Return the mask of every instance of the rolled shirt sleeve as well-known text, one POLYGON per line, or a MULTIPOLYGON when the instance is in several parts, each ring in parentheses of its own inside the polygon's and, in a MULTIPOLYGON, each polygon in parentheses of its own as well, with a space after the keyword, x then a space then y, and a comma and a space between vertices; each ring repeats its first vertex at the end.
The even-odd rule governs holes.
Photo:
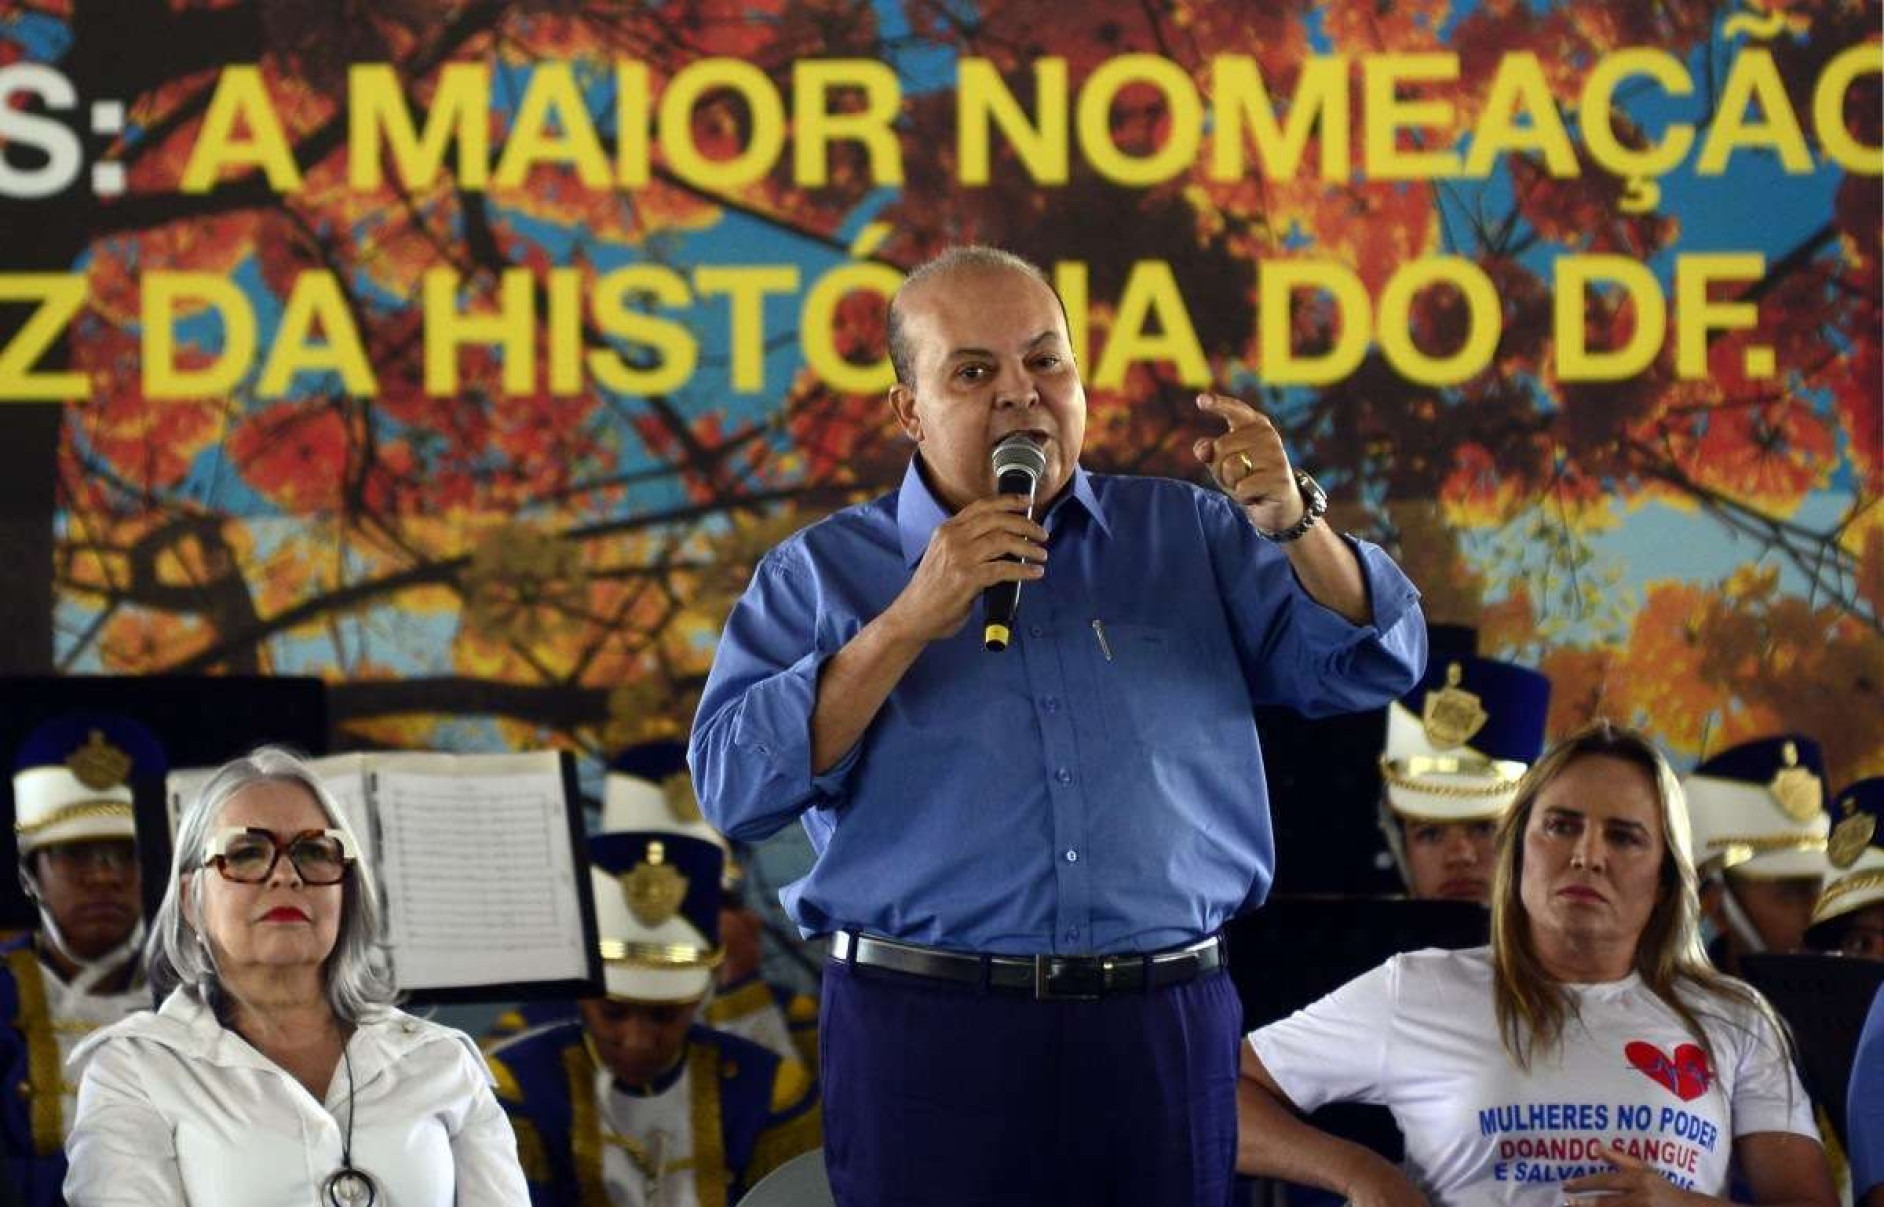
POLYGON ((1220 590, 1234 620, 1233 630, 1244 675, 1257 702, 1287 704, 1310 718, 1380 707, 1413 688, 1426 668, 1426 631, 1417 590, 1394 561, 1376 545, 1343 535, 1360 566, 1372 613, 1372 623, 1357 625, 1315 600, 1300 584, 1283 550, 1258 536, 1240 508, 1223 496, 1200 494, 1198 504, 1220 590))
POLYGON ((787 544, 765 557, 725 626, 693 730, 689 759, 703 811, 717 828, 737 841, 762 841, 791 821, 820 795, 836 796, 857 754, 856 746, 823 776, 811 774, 811 723, 822 665, 843 644, 819 640, 818 592, 810 571, 798 565, 799 547, 787 544))

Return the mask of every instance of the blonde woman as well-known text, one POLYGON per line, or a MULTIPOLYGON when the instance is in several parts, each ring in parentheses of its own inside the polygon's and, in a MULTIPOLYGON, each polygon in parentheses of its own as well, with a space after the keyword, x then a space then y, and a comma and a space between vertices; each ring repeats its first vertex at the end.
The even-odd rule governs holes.
POLYGON ((1756 991, 1713 970, 1699 942, 1697 897, 1684 802, 1677 779, 1651 741, 1629 730, 1599 722, 1548 751, 1526 775, 1499 831, 1491 947, 1457 952, 1430 950, 1396 957, 1305 1009, 1248 1037, 1239 1089, 1239 1171, 1330 1189, 1361 1207, 1556 1207, 1584 1196, 1601 1196, 1603 1207, 1691 1207, 1725 1197, 1733 1164, 1750 1201, 1767 1206, 1835 1207, 1835 1191, 1782 1030, 1756 991), (1405 1169, 1301 1122, 1295 1114, 1336 1100, 1386 1105, 1407 1137, 1405 1169))

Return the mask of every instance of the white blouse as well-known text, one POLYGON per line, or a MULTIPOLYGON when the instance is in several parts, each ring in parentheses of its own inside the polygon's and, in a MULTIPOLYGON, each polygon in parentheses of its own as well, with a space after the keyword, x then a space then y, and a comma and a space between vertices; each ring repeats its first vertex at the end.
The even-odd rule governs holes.
POLYGON ((340 1167, 349 1105, 358 1112, 352 1135, 352 1164, 378 1183, 377 1207, 527 1207, 529 1200, 510 1124, 493 1096, 488 1070, 470 1040, 460 1032, 393 1010, 358 1026, 346 1047, 356 1084, 350 1085, 345 1063, 337 1067, 324 1102, 219 1021, 191 989, 173 992, 158 1012, 141 1012, 93 1036, 72 1057, 84 1065, 64 1191, 69 1207, 323 1207, 322 1184, 340 1167))

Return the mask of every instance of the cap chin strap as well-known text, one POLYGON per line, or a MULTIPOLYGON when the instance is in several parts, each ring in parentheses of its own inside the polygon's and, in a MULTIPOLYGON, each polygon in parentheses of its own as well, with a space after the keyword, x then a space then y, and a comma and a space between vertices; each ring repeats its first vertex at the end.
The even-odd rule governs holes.
POLYGON ((1413 883, 1405 851, 1404 831, 1398 815, 1392 810, 1383 788, 1377 807, 1377 822, 1395 867, 1409 895, 1413 892, 1413 883))
POLYGON ((1729 934, 1746 954, 1764 953, 1768 948, 1753 923, 1736 900, 1730 884, 1723 878, 1721 900, 1729 934))
POLYGON ((75 965, 78 971, 67 983, 75 991, 86 993, 140 956, 146 933, 145 920, 139 917, 126 940, 102 956, 95 959, 87 959, 77 954, 67 942, 51 912, 44 902, 36 882, 28 871, 21 869, 20 881, 27 894, 37 905, 41 923, 41 932, 49 946, 64 959, 75 965))

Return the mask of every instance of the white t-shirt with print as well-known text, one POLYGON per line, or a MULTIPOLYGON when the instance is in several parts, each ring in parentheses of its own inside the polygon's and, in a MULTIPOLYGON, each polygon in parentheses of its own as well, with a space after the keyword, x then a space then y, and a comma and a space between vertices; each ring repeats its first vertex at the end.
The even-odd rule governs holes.
POLYGON ((1428 950, 1399 956, 1286 1019, 1252 1033, 1248 1040, 1280 1088, 1304 1112, 1338 1100, 1388 1106, 1406 1138, 1406 1173, 1437 1207, 1562 1207, 1562 1181, 1612 1168, 1599 1154, 1613 1144, 1641 1157, 1679 1186, 1715 1196, 1727 1191, 1733 1139, 1756 1132, 1788 1132, 1817 1138, 1807 1098, 1774 1028, 1752 1009, 1735 1002, 1690 1003, 1714 1050, 1711 1065, 1675 1013, 1632 975, 1622 981, 1568 987, 1581 1012, 1566 1021, 1561 1051, 1534 1054, 1529 1072, 1520 1070, 1502 1046, 1494 1013, 1490 949, 1428 950))

